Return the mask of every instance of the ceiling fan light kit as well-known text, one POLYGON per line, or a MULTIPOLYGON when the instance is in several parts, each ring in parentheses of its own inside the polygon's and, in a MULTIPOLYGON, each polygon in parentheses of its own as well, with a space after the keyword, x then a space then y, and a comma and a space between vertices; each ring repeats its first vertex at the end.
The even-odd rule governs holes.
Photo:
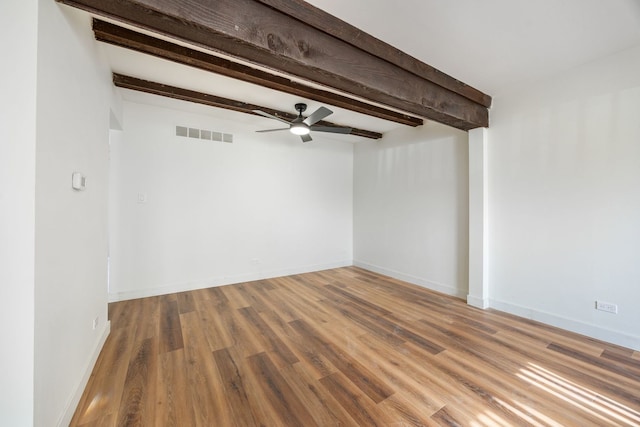
POLYGON ((313 139, 308 135, 312 131, 343 134, 349 134, 353 129, 346 127, 322 126, 313 126, 334 112, 325 107, 321 107, 304 119, 302 113, 306 110, 307 105, 303 103, 297 103, 294 108, 298 111, 298 117, 290 122, 278 117, 260 110, 254 110, 254 113, 288 124, 290 128, 285 128, 262 130, 256 132, 270 132, 275 131, 288 130, 292 133, 300 136, 303 142, 308 142, 313 139))
POLYGON ((292 124, 290 130, 290 132, 296 135, 305 135, 310 133, 310 129, 305 125, 300 123, 296 124, 292 124))

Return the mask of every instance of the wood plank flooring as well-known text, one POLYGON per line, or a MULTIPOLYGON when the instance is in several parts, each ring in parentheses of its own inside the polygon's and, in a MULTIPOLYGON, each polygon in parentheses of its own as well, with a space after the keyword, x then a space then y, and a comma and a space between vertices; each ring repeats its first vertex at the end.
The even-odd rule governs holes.
POLYGON ((640 353, 491 310, 484 311, 467 306, 464 301, 353 267, 319 272, 110 304, 111 331, 70 425, 76 426, 459 426, 640 426, 640 353))

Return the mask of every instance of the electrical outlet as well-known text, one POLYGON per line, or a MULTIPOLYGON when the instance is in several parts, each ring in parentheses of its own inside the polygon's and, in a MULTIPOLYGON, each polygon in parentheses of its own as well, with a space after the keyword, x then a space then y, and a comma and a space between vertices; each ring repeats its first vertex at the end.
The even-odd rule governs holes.
POLYGON ((617 304, 610 303, 601 301, 596 301, 596 309, 599 310, 615 314, 619 313, 618 312, 618 308, 617 304))
POLYGON ((95 330, 97 328, 99 321, 99 316, 97 317, 93 320, 93 329, 95 330))

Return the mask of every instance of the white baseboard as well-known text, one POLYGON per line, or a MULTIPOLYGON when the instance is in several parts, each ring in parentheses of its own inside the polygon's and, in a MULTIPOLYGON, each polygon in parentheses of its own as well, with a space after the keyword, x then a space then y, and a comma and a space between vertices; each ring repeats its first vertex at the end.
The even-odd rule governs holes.
POLYGON ((486 298, 477 297, 470 294, 468 294, 466 300, 467 300, 467 304, 473 306, 477 308, 484 309, 489 308, 489 300, 486 298))
POLYGON ((169 294, 206 288, 253 281, 285 276, 319 271, 336 268, 345 267, 353 265, 352 260, 343 260, 330 263, 296 267, 292 268, 235 275, 225 276, 196 281, 185 282, 176 284, 165 285, 161 285, 149 288, 127 291, 109 293, 109 302, 116 302, 126 300, 169 294))
POLYGON ((66 406, 65 410, 61 418, 56 425, 59 427, 64 427, 69 425, 86 387, 91 374, 106 340, 110 333, 110 321, 106 321, 105 325, 88 362, 85 366, 84 373, 79 383, 76 387, 75 392, 66 406))
POLYGON ((354 260, 353 265, 364 269, 388 276, 414 284, 442 293, 460 298, 464 298, 468 290, 432 281, 394 270, 367 263, 362 261, 354 260))
POLYGON ((635 336, 573 319, 567 318, 535 309, 514 304, 507 302, 490 299, 489 307, 521 317, 533 320, 563 329, 614 344, 640 351, 640 336, 635 336))

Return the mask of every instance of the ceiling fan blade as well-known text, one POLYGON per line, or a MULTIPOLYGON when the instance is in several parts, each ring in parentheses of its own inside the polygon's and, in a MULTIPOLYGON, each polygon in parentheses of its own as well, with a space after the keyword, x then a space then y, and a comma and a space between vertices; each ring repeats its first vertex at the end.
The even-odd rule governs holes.
POLYGON ((272 132, 277 131, 289 130, 289 128, 279 128, 277 129, 273 129, 261 130, 255 131, 258 133, 272 132))
POLYGON ((312 141, 312 139, 310 135, 308 134, 304 135, 301 135, 301 140, 304 142, 308 142, 312 141))
POLYGON ((310 129, 311 131, 324 132, 342 134, 347 134, 351 133, 352 129, 352 128, 344 127, 340 127, 318 126, 311 126, 310 129))
POLYGON ((306 125, 310 126, 318 122, 333 113, 332 111, 325 107, 319 107, 315 112, 310 115, 305 119, 303 121, 306 125))
POLYGON ((287 124, 289 124, 291 123, 281 118, 271 114, 264 112, 260 110, 253 110, 254 113, 261 115, 265 117, 277 120, 287 124))

